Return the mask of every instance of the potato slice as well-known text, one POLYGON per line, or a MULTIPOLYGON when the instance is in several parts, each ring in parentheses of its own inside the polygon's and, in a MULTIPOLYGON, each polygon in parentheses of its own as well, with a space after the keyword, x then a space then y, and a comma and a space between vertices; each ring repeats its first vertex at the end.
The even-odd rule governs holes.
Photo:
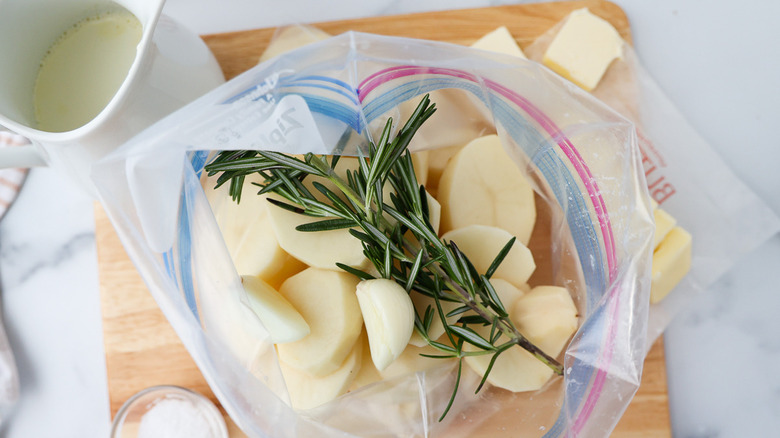
POLYGON ((490 282, 508 313, 511 313, 518 300, 525 294, 525 289, 518 288, 509 282, 500 278, 491 278, 490 282))
POLYGON ((454 146, 442 147, 435 149, 428 150, 429 155, 428 160, 426 189, 430 191, 434 196, 438 196, 438 187, 443 172, 449 162, 463 147, 463 145, 458 145, 454 146))
POLYGON ((442 206, 442 216, 441 227, 444 232, 470 225, 488 225, 504 229, 518 238, 520 242, 527 245, 535 223, 536 213, 534 191, 517 165, 505 151, 497 135, 489 135, 472 140, 450 160, 443 172, 438 189, 438 199, 442 206))
POLYGON ((347 273, 315 268, 309 268, 283 282, 279 292, 299 311, 311 329, 311 334, 295 342, 277 345, 280 360, 291 366, 315 376, 323 376, 331 373, 338 369, 352 349, 360 334, 362 327, 362 318, 355 292, 358 281, 355 277, 347 273))
POLYGON ((251 182, 262 182, 258 175, 248 175, 242 189, 241 200, 238 204, 230 198, 224 185, 216 190, 209 190, 209 197, 216 220, 237 271, 241 275, 254 275, 262 277, 270 277, 282 268, 287 257, 287 253, 281 248, 270 223, 268 211, 270 205, 266 195, 257 195, 259 188, 251 182))
MULTIPOLYGON (((553 375, 552 369, 518 346, 514 346, 501 354, 494 364, 487 379, 488 382, 494 386, 514 392, 534 391, 540 389, 553 375)), ((468 356, 464 359, 466 364, 481 377, 485 375, 493 355, 480 355, 478 356, 468 356)), ((484 337, 490 337, 490 327, 475 326, 474 329, 484 337)), ((476 351, 476 347, 467 344, 463 347, 468 351, 476 351)), ((507 339, 503 337, 498 339, 499 343, 507 339)))
POLYGON ((288 278, 308 268, 308 265, 285 253, 285 257, 281 267, 274 272, 259 277, 276 290, 280 288, 282 283, 288 278))
MULTIPOLYGON (((437 312, 437 307, 434 298, 414 291, 410 295, 415 308, 420 318, 424 318, 426 310, 429 305, 434 313, 432 322, 428 332, 429 337, 435 340, 445 333, 444 326, 437 312)), ((415 330, 408 343, 414 346, 421 347, 428 345, 426 339, 415 330)), ((446 301, 440 301, 444 315, 461 306, 460 302, 446 301)), ((450 324, 454 323, 458 319, 458 315, 446 318, 450 324)))
POLYGON ((349 387, 349 391, 353 391, 363 387, 382 380, 382 377, 374 365, 371 355, 367 334, 363 330, 358 341, 362 344, 362 353, 361 366, 359 371, 349 387))
MULTIPOLYGON (((520 332, 551 357, 557 357, 571 336, 576 331, 578 321, 576 308, 566 288, 551 286, 538 286, 517 298, 510 316, 520 332)), ((490 384, 515 392, 540 390, 553 374, 553 370, 520 347, 513 347, 500 355, 496 361, 487 379, 490 384)), ((483 376, 493 356, 488 355, 466 357, 465 361, 474 371, 483 376)), ((489 337, 491 327, 470 326, 484 337, 489 337)), ((464 347, 470 352, 477 348, 468 344, 464 347)))
POLYGON ((415 171, 415 175, 418 183, 418 185, 426 185, 428 181, 430 155, 430 151, 426 150, 424 151, 412 152, 412 159, 415 171))
MULTIPOLYGON (((468 258, 480 274, 485 273, 501 250, 513 236, 508 232, 502 229, 490 226, 478 225, 471 225, 445 233, 441 238, 445 241, 453 241, 468 258)), ((523 244, 518 239, 494 274, 494 278, 506 280, 516 287, 521 288, 529 279, 536 267, 533 257, 529 249, 523 244)))
POLYGON ((426 344, 425 346, 419 347, 411 345, 407 346, 396 360, 389 366, 385 369, 379 372, 383 379, 390 379, 409 374, 425 371, 454 361, 456 359, 442 359, 423 356, 420 354, 438 355, 442 355, 442 352, 426 344))
POLYGON ((519 298, 513 307, 510 316, 520 331, 546 353, 553 357, 559 355, 578 326, 578 311, 567 289, 556 286, 538 286, 519 298))
POLYGON ((280 366, 290 398, 291 404, 293 408, 302 410, 314 408, 333 400, 346 392, 362 368, 363 352, 363 343, 359 339, 341 365, 333 372, 324 376, 318 377, 299 370, 281 361, 280 366))
POLYGON ((339 262, 358 269, 366 269, 370 263, 363 253, 363 248, 360 240, 351 235, 347 229, 311 232, 303 232, 295 229, 298 225, 321 221, 325 219, 307 216, 290 211, 271 204, 268 209, 271 224, 281 247, 289 254, 312 267, 340 271, 335 263, 339 262))

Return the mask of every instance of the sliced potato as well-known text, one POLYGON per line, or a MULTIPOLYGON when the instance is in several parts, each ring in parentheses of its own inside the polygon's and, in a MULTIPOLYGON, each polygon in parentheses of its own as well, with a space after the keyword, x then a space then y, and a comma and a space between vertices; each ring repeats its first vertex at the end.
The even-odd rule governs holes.
MULTIPOLYGON (((513 236, 508 232, 496 227, 480 225, 472 225, 447 232, 441 237, 445 242, 453 241, 468 258, 480 274, 485 273, 501 250, 510 240, 513 236)), ((517 239, 512 248, 494 274, 493 278, 504 279, 520 289, 527 282, 536 267, 533 257, 529 249, 517 239)))
MULTIPOLYGON (((431 325, 428 330, 428 334, 431 339, 438 339, 445 331, 443 323, 438 313, 435 298, 413 291, 410 295, 417 313, 421 319, 424 318, 426 310, 429 306, 434 313, 431 325)), ((414 346, 421 347, 428 345, 426 339, 415 330, 408 343, 414 346)), ((458 302, 440 300, 442 310, 445 315, 462 305, 458 302)), ((448 323, 452 324, 458 320, 458 315, 447 318, 448 323)))
POLYGON ((277 345, 280 360, 293 367, 318 377, 332 373, 339 368, 352 349, 360 334, 363 322, 355 292, 358 281, 354 276, 346 273, 314 268, 309 268, 283 282, 279 292, 299 311, 309 326, 311 331, 309 335, 295 342, 277 345))
MULTIPOLYGON (((553 375, 553 370, 523 349, 517 346, 513 346, 498 357, 493 366, 488 377, 487 381, 494 386, 514 392, 534 391, 540 389, 553 375)), ((468 356, 464 359, 466 364, 481 377, 485 375, 493 355, 479 355, 477 356, 468 356)), ((490 327, 480 327, 473 328, 484 337, 490 337, 490 327)), ((464 348, 468 351, 475 351, 476 347, 467 344, 464 348)), ((499 338, 499 342, 507 338, 499 338)))
POLYGON ((262 181, 258 175, 248 175, 242 189, 240 202, 236 202, 229 197, 225 184, 215 191, 210 191, 210 198, 215 217, 237 271, 241 275, 254 275, 262 277, 269 277, 281 269, 287 257, 287 253, 282 249, 270 224, 268 211, 269 205, 266 195, 257 195, 259 188, 251 183, 262 181))
POLYGON ((403 351, 399 357, 389 366, 385 369, 379 372, 383 379, 390 379, 409 374, 425 371, 447 363, 451 363, 456 359, 444 359, 425 357, 420 354, 437 355, 442 355, 442 352, 428 345, 420 347, 409 345, 403 351))
POLYGON ((517 165, 505 151, 497 135, 489 135, 473 140, 457 153, 448 163, 441 177, 438 189, 438 199, 442 206, 441 230, 445 232, 471 225, 484 225, 502 228, 518 238, 522 244, 528 244, 536 219, 536 209, 533 189, 517 165))
MULTIPOLYGON (((572 334, 576 331, 578 321, 577 310, 566 288, 551 286, 537 286, 529 292, 517 297, 510 313, 510 317, 519 331, 534 344, 550 356, 557 357, 562 351, 572 334)), ((492 385, 515 392, 540 390, 553 374, 553 370, 521 347, 513 346, 497 359, 487 379, 492 385)), ((481 375, 486 372, 492 357, 490 354, 480 356, 468 356, 465 361, 474 371, 481 375)), ((490 337, 491 326, 470 326, 484 337, 490 337)), ((476 347, 466 344, 466 350, 475 351, 476 347)))
POLYGON ((519 298, 511 311, 511 318, 516 324, 518 330, 531 340, 548 355, 555 357, 562 351, 571 336, 576 330, 578 326, 578 311, 569 293, 565 288, 556 286, 538 286, 519 298))
POLYGON ((346 392, 362 368, 363 348, 363 342, 358 341, 338 368, 329 374, 318 377, 299 370, 281 361, 280 366, 290 398, 291 404, 293 408, 302 410, 314 408, 333 400, 346 392))
POLYGON ((292 256, 312 267, 340 271, 336 264, 338 262, 360 269, 367 268, 370 263, 363 253, 363 248, 361 242, 349 233, 348 229, 341 229, 325 231, 309 232, 297 231, 296 226, 321 221, 327 218, 316 218, 292 212, 277 206, 271 205, 268 209, 271 224, 281 247, 292 256))

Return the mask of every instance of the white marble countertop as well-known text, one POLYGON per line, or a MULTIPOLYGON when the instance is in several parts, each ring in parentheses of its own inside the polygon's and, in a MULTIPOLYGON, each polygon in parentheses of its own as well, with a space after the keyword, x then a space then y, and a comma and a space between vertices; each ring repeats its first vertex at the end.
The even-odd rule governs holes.
MULTIPOLYGON (((92 200, 51 169, 32 169, 20 196, 0 225, 0 275, 4 317, 21 373, 22 395, 14 413, 3 421, 1 435, 9 437, 51 436, 66 437, 107 436, 110 425, 100 313, 92 200)), ((780 3, 757 0, 726 2, 616 0, 630 18, 636 50, 646 68, 691 122, 748 185, 764 199, 776 213, 780 213, 780 142, 773 132, 780 123, 780 93, 775 82, 780 75, 780 34, 774 17, 780 16, 780 3)), ((780 236, 776 236, 741 261, 674 321, 665 336, 674 437, 690 438, 774 436, 780 428, 780 320, 776 315, 780 307, 780 236)), ((489 6, 507 2, 491 0, 421 1, 404 0, 320 2, 297 0, 261 3, 254 0, 169 0, 165 12, 199 34, 273 26, 282 24, 454 8, 489 6)))

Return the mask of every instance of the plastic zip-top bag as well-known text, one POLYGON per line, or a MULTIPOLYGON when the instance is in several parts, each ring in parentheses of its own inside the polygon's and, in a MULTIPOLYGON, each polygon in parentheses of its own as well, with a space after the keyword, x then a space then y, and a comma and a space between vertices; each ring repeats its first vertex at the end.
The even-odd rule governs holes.
POLYGON ((349 32, 294 51, 254 67, 141 133, 95 166, 93 176, 102 203, 129 254, 155 298, 228 413, 248 436, 428 436, 467 437, 478 432, 492 436, 608 436, 638 387, 645 353, 653 230, 652 212, 634 125, 590 95, 571 86, 537 63, 446 44, 349 32), (496 133, 505 154, 533 187, 537 216, 528 244, 537 267, 528 284, 563 286, 576 306, 579 327, 558 356, 564 372, 531 391, 513 392, 488 384, 476 393, 481 376, 465 365, 459 380, 452 361, 422 371, 402 373, 354 389, 314 408, 292 409, 290 380, 285 381, 275 346, 252 308, 216 217, 217 204, 212 180, 205 183, 204 166, 221 150, 266 150, 297 154, 365 155, 370 142, 377 142, 388 118, 393 118, 395 131, 426 93, 438 110, 422 127, 409 148, 433 154, 460 147, 477 138, 496 133), (460 386, 450 411, 440 420, 457 381, 460 386))

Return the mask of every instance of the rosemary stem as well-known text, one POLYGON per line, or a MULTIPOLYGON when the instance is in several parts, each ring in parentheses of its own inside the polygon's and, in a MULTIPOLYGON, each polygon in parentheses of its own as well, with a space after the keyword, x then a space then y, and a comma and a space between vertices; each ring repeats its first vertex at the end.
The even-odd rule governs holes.
MULTIPOLYGON (((501 318, 497 327, 509 340, 508 342, 515 344, 529 352, 549 367, 558 375, 563 375, 563 366, 554 358, 548 355, 525 337, 506 319, 501 318)), ((480 303, 471 296, 466 289, 450 278, 448 274, 437 264, 430 265, 430 270, 440 277, 449 290, 459 296, 462 303, 466 305, 479 315, 489 322, 492 318, 493 314, 487 307, 480 303)), ((411 258, 415 258, 421 249, 418 245, 404 238, 404 248, 411 253, 411 258)), ((430 262, 430 257, 423 253, 423 263, 430 262)))
MULTIPOLYGON (((524 336, 509 322, 505 319, 501 318, 497 327, 511 342, 526 350, 548 366, 558 375, 563 375, 563 370, 562 365, 531 342, 524 336)), ((461 297, 461 301, 479 315, 487 320, 491 320, 493 316, 492 312, 482 304, 472 298, 468 292, 449 277, 440 266, 435 265, 430 268, 439 275, 451 291, 457 294, 461 297)))
POLYGON ((363 201, 357 193, 341 178, 336 174, 333 168, 324 163, 319 159, 312 159, 312 164, 319 170, 326 174, 328 179, 354 203, 357 205, 364 205, 363 201))

